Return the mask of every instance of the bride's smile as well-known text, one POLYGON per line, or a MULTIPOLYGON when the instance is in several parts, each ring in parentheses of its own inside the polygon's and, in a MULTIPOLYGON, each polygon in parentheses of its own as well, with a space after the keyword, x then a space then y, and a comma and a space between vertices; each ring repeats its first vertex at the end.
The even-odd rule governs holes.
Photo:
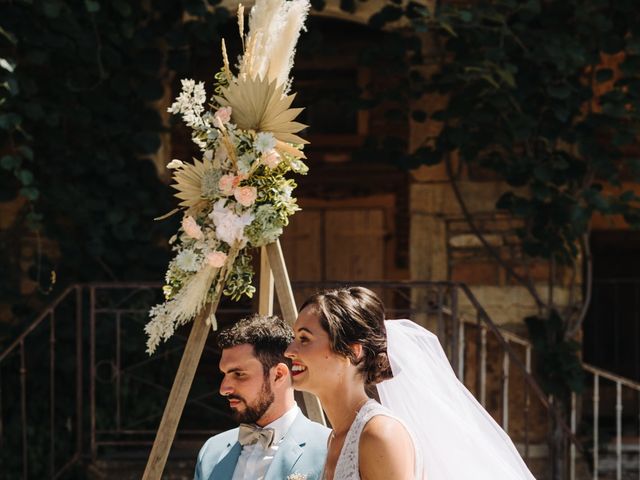
POLYGON ((332 351, 329 335, 322 327, 317 310, 314 306, 309 306, 301 311, 294 325, 295 338, 286 351, 284 355, 292 360, 292 379, 294 387, 299 390, 304 390, 317 394, 322 393, 326 394, 327 389, 335 386, 337 380, 345 377, 344 367, 350 364, 347 358, 332 351))

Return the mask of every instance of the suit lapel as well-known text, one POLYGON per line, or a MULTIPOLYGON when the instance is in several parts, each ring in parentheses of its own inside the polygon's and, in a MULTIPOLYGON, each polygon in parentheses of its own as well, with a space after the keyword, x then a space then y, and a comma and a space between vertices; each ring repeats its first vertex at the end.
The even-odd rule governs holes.
POLYGON ((239 458, 242 448, 239 442, 236 442, 223 458, 216 464, 208 480, 231 480, 239 458))
POLYGON ((281 480, 293 472, 295 466, 302 454, 306 441, 304 437, 305 426, 307 421, 303 414, 300 412, 284 438, 265 476, 265 480, 281 480))

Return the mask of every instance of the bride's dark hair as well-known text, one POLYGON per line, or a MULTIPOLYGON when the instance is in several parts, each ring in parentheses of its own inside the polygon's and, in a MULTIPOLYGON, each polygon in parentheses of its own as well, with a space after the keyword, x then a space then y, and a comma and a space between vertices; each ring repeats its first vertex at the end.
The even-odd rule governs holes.
POLYGON ((333 351, 349 358, 353 364, 358 366, 366 384, 375 384, 392 377, 391 369, 387 355, 387 347, 386 330, 384 324, 385 313, 383 303, 375 293, 365 287, 350 287, 322 291, 306 299, 300 310, 310 306, 317 310, 322 327, 328 333, 333 351), (354 344, 361 344, 363 353, 360 359, 356 358, 350 346, 354 344))

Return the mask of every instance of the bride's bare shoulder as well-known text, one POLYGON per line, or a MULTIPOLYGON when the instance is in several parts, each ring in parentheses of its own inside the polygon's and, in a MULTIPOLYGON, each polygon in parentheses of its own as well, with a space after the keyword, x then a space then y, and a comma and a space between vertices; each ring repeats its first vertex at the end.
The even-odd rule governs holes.
POLYGON ((393 479, 412 479, 414 471, 414 450, 410 435, 402 423, 395 418, 384 415, 377 415, 368 421, 362 432, 359 442, 359 467, 362 480, 393 479))

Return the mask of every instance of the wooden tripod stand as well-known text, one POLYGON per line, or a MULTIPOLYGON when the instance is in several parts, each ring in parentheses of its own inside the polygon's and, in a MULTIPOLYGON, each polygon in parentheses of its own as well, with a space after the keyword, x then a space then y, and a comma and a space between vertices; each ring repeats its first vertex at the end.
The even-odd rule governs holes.
MULTIPOLYGON (((143 476, 143 480, 160 480, 165 466, 196 370, 202 354, 209 331, 206 320, 218 307, 219 297, 214 304, 207 305, 195 319, 166 405, 143 476)), ((274 285, 284 320, 293 325, 297 316, 297 310, 280 243, 276 242, 261 248, 260 282, 259 287, 259 314, 269 314, 273 313, 274 285)), ((308 418, 326 425, 319 400, 313 395, 304 392, 303 396, 308 418)))

